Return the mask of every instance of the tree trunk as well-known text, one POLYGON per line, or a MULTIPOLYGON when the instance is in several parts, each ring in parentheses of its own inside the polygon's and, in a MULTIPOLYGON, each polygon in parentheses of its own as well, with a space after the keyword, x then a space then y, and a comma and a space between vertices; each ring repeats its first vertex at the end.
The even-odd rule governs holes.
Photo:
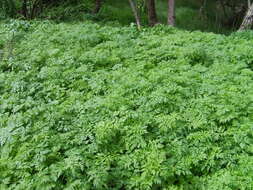
POLYGON ((229 17, 228 16, 226 9, 225 4, 223 0, 220 0, 219 2, 220 4, 225 17, 229 17))
POLYGON ((38 15, 38 11, 39 3, 42 1, 40 0, 36 0, 38 1, 33 1, 35 2, 31 5, 32 7, 31 6, 30 18, 32 19, 36 18, 34 17, 38 15))
POLYGON ((149 25, 152 26, 156 25, 158 22, 156 11, 155 0, 147 0, 148 16, 149 21, 149 25))
POLYGON ((22 9, 22 13, 25 18, 27 18, 27 0, 23 0, 22 9))
POLYGON ((130 5, 135 18, 137 26, 139 30, 141 29, 141 25, 140 18, 137 7, 136 6, 136 5, 133 0, 129 0, 129 3, 130 5))
POLYGON ((245 17, 244 18, 244 19, 239 29, 240 30, 242 30, 251 29, 253 25, 253 3, 248 10, 248 11, 245 17))
POLYGON ((175 26, 175 0, 168 0, 168 25, 175 26))
POLYGON ((93 12, 94 14, 98 14, 102 6, 102 0, 96 0, 95 5, 94 11, 93 12))

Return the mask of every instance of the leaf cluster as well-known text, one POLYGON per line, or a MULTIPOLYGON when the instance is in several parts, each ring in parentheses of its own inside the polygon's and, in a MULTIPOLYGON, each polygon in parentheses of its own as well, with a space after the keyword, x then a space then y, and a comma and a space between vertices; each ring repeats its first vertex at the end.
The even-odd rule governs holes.
POLYGON ((185 190, 234 190, 241 189, 248 190, 253 189, 253 73, 252 68, 253 58, 251 33, 238 33, 228 37, 224 36, 198 32, 187 32, 168 27, 160 26, 138 32, 134 27, 116 27, 102 26, 88 22, 75 24, 53 24, 49 23, 37 23, 33 30, 29 30, 14 48, 12 59, 3 59, 0 64, 0 189, 20 190, 25 189, 58 190, 67 189, 96 189, 185 190))

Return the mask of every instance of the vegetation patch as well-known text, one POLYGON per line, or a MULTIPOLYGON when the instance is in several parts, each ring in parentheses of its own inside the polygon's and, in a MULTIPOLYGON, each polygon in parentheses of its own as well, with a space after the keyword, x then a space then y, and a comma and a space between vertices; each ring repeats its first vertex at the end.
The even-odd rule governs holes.
POLYGON ((187 32, 164 26, 158 26, 137 31, 135 27, 118 27, 102 26, 88 22, 73 24, 53 24, 49 22, 27 22, 25 27, 19 27, 18 22, 14 25, 1 25, 1 52, 8 36, 10 28, 15 28, 14 35, 20 37, 13 47, 12 56, 5 56, 0 63, 0 189, 50 189, 54 190, 69 189, 151 189, 188 190, 253 189, 252 181, 253 177, 253 70, 252 72, 253 54, 251 32, 236 33, 228 37, 209 33, 187 32))

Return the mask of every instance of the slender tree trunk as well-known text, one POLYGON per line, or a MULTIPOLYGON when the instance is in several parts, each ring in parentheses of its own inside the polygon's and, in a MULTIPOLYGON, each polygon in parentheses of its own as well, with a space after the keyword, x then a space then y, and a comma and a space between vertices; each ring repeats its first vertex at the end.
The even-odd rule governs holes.
POLYGON ((135 3, 134 4, 134 0, 129 0, 129 3, 130 5, 135 18, 138 29, 140 30, 141 28, 140 16, 139 15, 138 10, 135 3))
POLYGON ((220 2, 225 18, 226 17, 228 16, 225 5, 223 0, 218 1, 220 2))
POLYGON ((27 0, 23 0, 22 9, 22 13, 25 18, 27 18, 27 0))
POLYGON ((147 0, 148 16, 149 21, 149 25, 152 26, 156 25, 158 22, 156 11, 155 0, 147 0))
POLYGON ((248 0, 248 8, 250 8, 251 2, 251 0, 248 0))
POLYGON ((42 14, 43 10, 43 4, 42 0, 40 0, 40 5, 38 6, 40 6, 39 10, 39 14, 42 14))
POLYGON ((39 0, 35 1, 32 5, 31 11, 30 14, 30 18, 32 19, 36 18, 34 17, 38 15, 38 10, 39 4, 41 1, 42 0, 39 0))
POLYGON ((102 0, 96 0, 95 5, 94 11, 93 12, 94 14, 98 14, 102 6, 102 0))
POLYGON ((175 0, 168 0, 168 25, 175 26, 175 0))
POLYGON ((245 16, 243 21, 239 29, 240 30, 242 30, 251 29, 253 25, 253 3, 248 10, 246 16, 245 16))

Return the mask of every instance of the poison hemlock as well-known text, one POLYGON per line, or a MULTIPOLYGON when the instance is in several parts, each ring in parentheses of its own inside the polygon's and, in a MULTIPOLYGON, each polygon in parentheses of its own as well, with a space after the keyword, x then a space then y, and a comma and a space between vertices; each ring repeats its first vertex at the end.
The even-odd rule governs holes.
MULTIPOLYGON (((144 29, 140 32, 133 27, 107 27, 87 22, 80 24, 52 24, 48 22, 33 22, 25 28, 19 28, 15 32, 15 40, 19 41, 14 44, 12 56, 7 56, 8 32, 1 35, 0 48, 4 53, 0 66, 0 189, 26 190, 33 189, 49 190, 76 189, 124 189, 213 190, 253 189, 253 75, 252 68, 253 54, 251 32, 236 33, 228 37, 209 33, 179 31, 173 28, 160 26, 150 29, 144 29)), ((8 28, 0 27, 3 31, 8 28)))

